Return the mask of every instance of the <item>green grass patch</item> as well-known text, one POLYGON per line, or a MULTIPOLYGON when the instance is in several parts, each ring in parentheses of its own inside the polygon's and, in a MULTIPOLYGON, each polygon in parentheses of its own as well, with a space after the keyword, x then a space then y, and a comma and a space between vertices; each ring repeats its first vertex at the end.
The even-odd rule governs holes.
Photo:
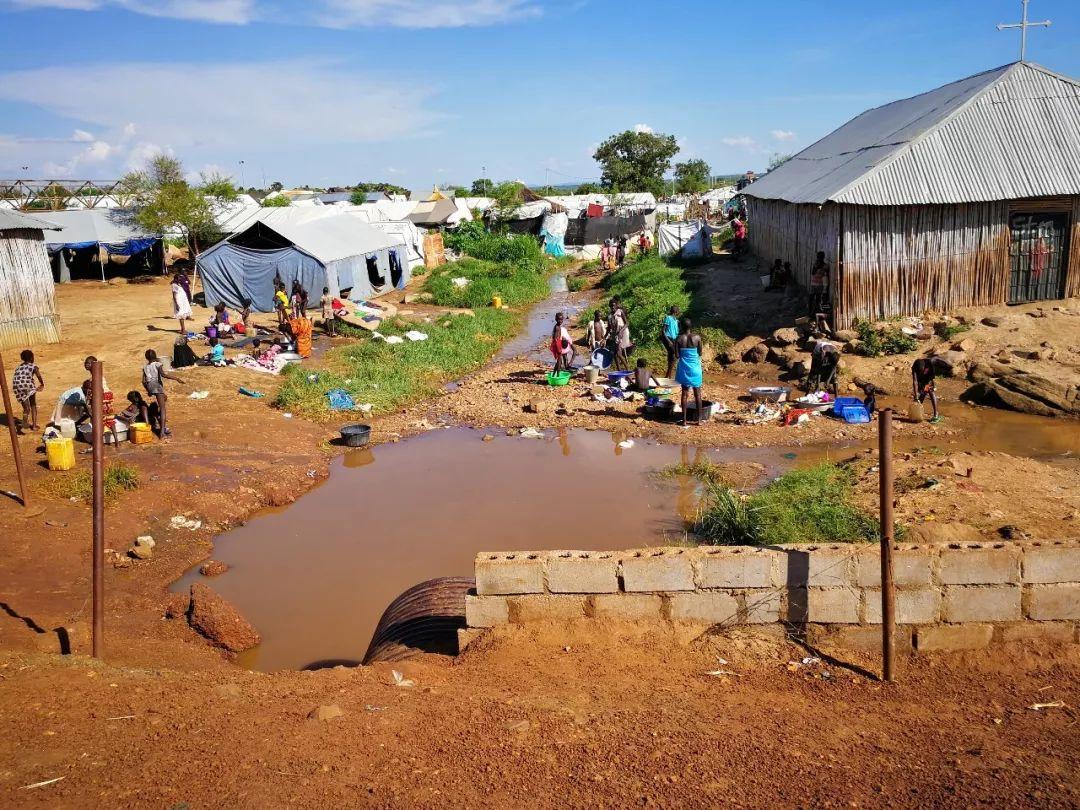
POLYGON ((489 307, 496 295, 508 306, 519 306, 531 304, 547 296, 548 286, 544 274, 529 264, 499 263, 468 258, 441 266, 426 279, 423 289, 433 296, 433 303, 443 306, 470 308, 489 307), (463 287, 455 286, 453 278, 467 278, 469 283, 463 287))
MULTIPOLYGON (((476 311, 475 316, 462 315, 444 316, 430 324, 405 324, 428 334, 428 340, 393 345, 368 337, 357 344, 331 350, 326 357, 326 369, 313 369, 296 365, 287 367, 275 403, 277 407, 314 419, 349 418, 350 412, 329 410, 326 393, 335 387, 348 391, 357 404, 371 403, 375 413, 390 411, 416 400, 436 395, 445 381, 480 368, 520 327, 522 315, 513 312, 483 308, 476 311), (314 382, 307 380, 312 371, 318 375, 314 382)), ((389 335, 402 331, 401 327, 386 323, 380 332, 389 335)))
POLYGON ((952 324, 942 321, 936 324, 934 328, 935 335, 944 340, 951 341, 958 335, 971 330, 971 325, 959 323, 952 324))
POLYGON ((860 355, 871 357, 885 355, 905 354, 917 350, 919 343, 915 337, 904 333, 899 326, 889 326, 879 329, 869 322, 864 320, 855 320, 854 329, 858 335, 860 341, 857 351, 860 355))
POLYGON ((868 542, 878 539, 879 524, 876 519, 855 507, 852 502, 856 474, 851 468, 824 463, 813 467, 787 472, 754 494, 742 496, 723 485, 711 485, 707 501, 693 529, 706 543, 716 545, 770 545, 784 543, 836 542, 868 542))
POLYGON ((668 466, 659 471, 658 476, 664 479, 668 479, 684 477, 691 477, 711 487, 718 487, 727 485, 727 479, 724 474, 721 466, 706 458, 688 463, 682 462, 668 466))
MULTIPOLYGON (((73 499, 89 504, 93 497, 93 475, 91 470, 78 470, 66 473, 54 474, 45 480, 42 488, 45 493, 58 498, 73 499)), ((141 483, 138 469, 121 461, 117 461, 106 465, 104 472, 104 481, 103 486, 105 502, 110 505, 115 502, 122 493, 137 489, 141 483)))
POLYGON ((461 223, 456 229, 446 231, 444 235, 445 246, 460 254, 481 260, 496 263, 506 263, 528 266, 538 271, 544 266, 544 256, 537 239, 530 235, 515 235, 488 231, 480 219, 461 223))

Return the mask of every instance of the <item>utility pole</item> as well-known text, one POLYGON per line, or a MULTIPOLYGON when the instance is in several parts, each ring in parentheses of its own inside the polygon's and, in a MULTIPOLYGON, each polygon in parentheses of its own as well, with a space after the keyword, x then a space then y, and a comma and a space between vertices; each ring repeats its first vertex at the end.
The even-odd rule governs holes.
POLYGON ((1051 19, 1037 22, 1028 22, 1028 4, 1029 0, 1021 0, 1023 13, 1021 23, 1004 24, 998 23, 997 28, 999 31, 1019 28, 1021 31, 1021 38, 1020 61, 1025 61, 1026 55, 1026 47, 1027 29, 1031 27, 1050 27, 1052 23, 1051 19))
POLYGON ((893 509, 894 489, 894 480, 892 460, 892 410, 888 407, 879 413, 879 499, 882 620, 882 648, 883 678, 887 683, 895 680, 895 597, 892 560, 892 547, 894 540, 894 513, 893 509))

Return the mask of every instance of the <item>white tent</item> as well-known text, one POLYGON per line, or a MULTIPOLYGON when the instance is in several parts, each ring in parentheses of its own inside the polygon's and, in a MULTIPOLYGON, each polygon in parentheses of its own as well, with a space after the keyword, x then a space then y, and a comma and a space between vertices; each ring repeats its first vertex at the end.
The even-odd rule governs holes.
POLYGON ((660 256, 667 256, 680 253, 685 257, 706 255, 705 243, 709 236, 701 220, 692 220, 687 222, 666 223, 659 226, 658 231, 658 247, 660 256))

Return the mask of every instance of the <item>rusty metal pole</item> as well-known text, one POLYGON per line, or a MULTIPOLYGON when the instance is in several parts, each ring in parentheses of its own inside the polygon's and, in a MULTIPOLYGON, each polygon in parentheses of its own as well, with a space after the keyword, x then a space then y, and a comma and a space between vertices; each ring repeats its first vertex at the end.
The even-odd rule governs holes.
POLYGON ((11 400, 6 373, 3 363, 2 356, 0 356, 0 386, 13 453, 22 504, 25 508, 28 504, 27 491, 16 425, 16 416, 11 405, 11 400))
POLYGON ((102 658, 103 646, 104 571, 104 427, 102 411, 103 393, 103 374, 101 361, 94 361, 91 366, 92 398, 92 469, 93 473, 92 502, 93 524, 92 567, 93 572, 92 589, 92 656, 102 658))
POLYGON ((882 616, 882 641, 883 675, 885 681, 890 682, 894 681, 895 645, 895 600, 892 559, 892 547, 894 540, 892 438, 892 409, 885 409, 879 415, 879 448, 880 548, 882 616))

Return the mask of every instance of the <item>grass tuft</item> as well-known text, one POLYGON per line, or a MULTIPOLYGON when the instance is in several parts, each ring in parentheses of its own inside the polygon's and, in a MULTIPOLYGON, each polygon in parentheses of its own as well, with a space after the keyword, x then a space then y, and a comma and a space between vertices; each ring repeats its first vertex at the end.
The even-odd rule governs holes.
MULTIPOLYGON (((44 493, 57 498, 74 499, 84 503, 91 503, 93 495, 93 476, 91 470, 79 470, 63 473, 53 473, 43 482, 42 489, 44 493)), ((122 493, 137 489, 141 483, 138 469, 121 461, 116 461, 107 465, 104 472, 104 496, 107 504, 114 503, 122 493)))
POLYGON ((717 487, 724 486, 729 482, 721 466, 706 458, 689 463, 683 462, 671 465, 659 471, 658 477, 668 479, 682 477, 692 477, 710 487, 717 487))

